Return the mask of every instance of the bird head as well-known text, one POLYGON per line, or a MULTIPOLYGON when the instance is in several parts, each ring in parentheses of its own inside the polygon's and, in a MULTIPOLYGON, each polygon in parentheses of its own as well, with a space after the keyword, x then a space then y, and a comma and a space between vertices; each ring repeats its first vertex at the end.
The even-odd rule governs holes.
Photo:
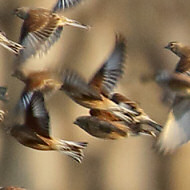
POLYGON ((190 49, 188 47, 183 45, 182 43, 178 42, 169 42, 167 46, 165 46, 165 48, 170 50, 175 54, 180 57, 182 56, 186 56, 186 52, 188 51, 185 51, 190 49))
POLYGON ((26 19, 28 17, 28 13, 29 9, 28 7, 20 7, 22 8, 18 8, 14 10, 13 14, 18 16, 18 17, 22 19, 26 19))
POLYGON ((78 117, 74 122, 74 124, 78 125, 80 128, 84 129, 88 128, 88 124, 87 119, 88 115, 87 117, 85 116, 80 116, 82 117, 78 117))

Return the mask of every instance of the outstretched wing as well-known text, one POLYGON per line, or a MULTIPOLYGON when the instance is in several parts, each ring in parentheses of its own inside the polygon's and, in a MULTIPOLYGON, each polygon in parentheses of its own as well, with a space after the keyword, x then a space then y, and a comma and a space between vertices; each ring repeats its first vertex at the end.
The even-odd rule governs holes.
POLYGON ((63 75, 63 79, 62 80, 63 84, 61 88, 61 90, 64 90, 68 96, 75 100, 77 99, 81 99, 85 98, 90 99, 101 100, 99 93, 86 83, 86 82, 79 74, 75 72, 70 70, 66 70, 63 75))
POLYGON ((186 143, 190 140, 190 130, 189 126, 190 120, 190 102, 189 98, 180 97, 176 97, 172 109, 169 114, 167 121, 160 136, 158 140, 158 143, 159 149, 165 153, 171 152, 173 151, 180 146, 186 143))
POLYGON ((58 0, 56 4, 53 9, 53 12, 64 10, 68 8, 72 7, 78 4, 78 2, 79 4, 81 0, 58 0))
POLYGON ((36 92, 24 92, 21 98, 21 102, 23 106, 26 111, 25 118, 25 126, 30 128, 36 132, 38 134, 45 137, 49 137, 49 115, 45 106, 44 98, 42 93, 38 91, 34 91, 36 92))
POLYGON ((112 53, 109 57, 107 61, 105 61, 105 62, 89 82, 89 85, 94 87, 95 88, 100 92, 108 96, 112 91, 114 87, 115 87, 118 80, 122 75, 125 61, 126 53, 126 41, 124 37, 120 35, 116 35, 116 38, 115 47, 112 53))

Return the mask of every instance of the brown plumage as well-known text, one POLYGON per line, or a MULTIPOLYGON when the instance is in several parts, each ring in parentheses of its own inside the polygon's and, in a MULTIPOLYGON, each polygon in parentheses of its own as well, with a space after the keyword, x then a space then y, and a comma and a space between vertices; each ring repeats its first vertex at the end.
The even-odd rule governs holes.
POLYGON ((41 55, 47 52, 52 45, 59 39, 63 29, 63 26, 67 25, 81 28, 89 30, 89 26, 82 24, 77 21, 70 19, 69 19, 50 10, 42 8, 34 8, 22 7, 15 10, 15 14, 19 17, 24 20, 21 31, 20 40, 20 44, 22 44, 25 48, 26 49, 22 50, 18 60, 19 63, 21 63, 32 56, 39 55, 41 55))
POLYGON ((115 47, 108 59, 100 68, 95 74, 92 78, 89 83, 86 83, 84 79, 82 78, 76 73, 72 71, 66 71, 63 77, 63 83, 62 90, 64 90, 68 96, 72 98, 75 102, 87 108, 91 109, 108 111, 118 118, 128 123, 128 125, 132 124, 146 124, 150 125, 155 128, 159 131, 161 130, 161 126, 151 119, 145 114, 143 110, 139 108, 135 102, 129 100, 125 97, 121 95, 117 94, 113 94, 113 88, 115 87, 118 80, 121 76, 123 72, 124 62, 125 64, 126 46, 126 41, 121 35, 117 35, 116 38, 115 47))
POLYGON ((25 83, 25 87, 24 90, 25 92, 36 91, 40 91, 44 93, 45 94, 50 93, 50 94, 60 89, 62 85, 62 83, 61 79, 58 74, 58 73, 47 71, 46 70, 42 71, 36 71, 25 74, 22 72, 17 70, 13 75, 14 76, 25 83))
POLYGON ((62 152, 76 160, 76 161, 81 162, 83 158, 83 153, 82 149, 83 149, 87 146, 87 142, 79 142, 67 141, 55 138, 51 136, 49 130, 50 130, 49 125, 50 125, 49 120, 49 114, 45 106, 43 94, 39 90, 34 92, 24 92, 21 97, 21 99, 17 108, 17 116, 18 120, 16 121, 15 125, 10 128, 10 134, 17 139, 17 141, 26 146, 34 149, 47 151, 48 150, 53 150, 62 152))
POLYGON ((92 116, 81 116, 77 118, 74 122, 74 124, 78 125, 80 128, 84 130, 91 135, 100 138, 113 140, 125 138, 130 136, 145 135, 149 135, 155 137, 160 133, 152 127, 147 128, 139 123, 137 123, 127 122, 117 117, 111 113, 106 111, 100 110, 90 110, 90 115, 92 116))
POLYGON ((23 48, 23 46, 19 44, 8 39, 7 38, 4 32, 0 31, 0 45, 12 52, 16 55, 18 55, 23 48))

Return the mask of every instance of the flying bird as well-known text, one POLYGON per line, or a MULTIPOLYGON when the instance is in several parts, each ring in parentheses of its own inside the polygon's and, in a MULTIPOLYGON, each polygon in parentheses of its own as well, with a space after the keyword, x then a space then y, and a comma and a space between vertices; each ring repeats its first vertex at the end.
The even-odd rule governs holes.
POLYGON ((20 52, 23 48, 23 46, 19 44, 8 39, 7 38, 4 32, 0 31, 0 45, 12 52, 16 55, 19 55, 20 52))
POLYGON ((90 110, 90 116, 81 116, 77 118, 74 122, 74 124, 78 125, 79 127, 91 135, 96 137, 98 138, 109 139, 113 140, 125 138, 130 136, 145 135, 149 135, 155 137, 160 133, 152 128, 143 127, 140 123, 136 124, 131 123, 131 122, 127 123, 127 122, 117 117, 111 113, 106 111, 100 110, 90 110))
POLYGON ((115 46, 113 51, 109 57, 103 64, 88 83, 77 73, 73 71, 68 70, 67 69, 63 75, 63 84, 61 89, 72 99, 77 103, 87 108, 108 111, 112 113, 117 117, 129 123, 137 124, 141 123, 150 125, 160 131, 162 127, 154 121, 140 108, 134 102, 129 100, 122 95, 120 95, 117 93, 113 93, 113 88, 115 87, 118 80, 122 75, 125 62, 126 52, 126 40, 120 35, 116 35, 116 39, 115 46))
POLYGON ((58 151, 67 155, 71 157, 75 160, 80 163, 82 160, 84 155, 82 150, 87 146, 87 142, 79 142, 67 141, 56 138, 50 136, 50 121, 49 114, 45 106, 44 97, 42 92, 38 91, 23 93, 17 109, 17 113, 18 119, 16 123, 10 128, 10 133, 17 141, 25 146, 35 149, 40 150, 46 151, 51 150, 58 151))
MULTIPOLYGON (((21 44, 25 47, 21 52, 20 56, 18 58, 18 63, 23 63, 24 61, 32 56, 38 55, 42 55, 47 52, 52 45, 59 39, 62 32, 64 26, 71 26, 89 30, 90 27, 86 25, 82 24, 75 20, 70 19, 66 17, 55 12, 58 9, 59 1, 58 2, 57 9, 55 6, 54 10, 50 10, 42 8, 33 8, 23 7, 15 9, 14 14, 18 16, 20 18, 24 20, 23 24, 22 25, 20 37, 20 44, 21 44)), ((70 6, 75 5, 74 1, 70 1, 70 6)), ((69 6, 64 7, 68 9, 69 6)), ((63 1, 66 3, 67 1, 68 0, 63 1)))
POLYGON ((170 79, 172 78, 173 87, 174 91, 177 91, 175 95, 175 98, 172 105, 165 125, 159 137, 157 144, 159 150, 165 153, 172 152, 182 145, 186 143, 190 140, 190 129, 189 125, 190 121, 190 109, 189 88, 189 84, 190 58, 190 47, 186 46, 181 43, 177 42, 171 42, 165 47, 170 50, 174 53, 180 58, 179 62, 178 62, 175 70, 170 79))

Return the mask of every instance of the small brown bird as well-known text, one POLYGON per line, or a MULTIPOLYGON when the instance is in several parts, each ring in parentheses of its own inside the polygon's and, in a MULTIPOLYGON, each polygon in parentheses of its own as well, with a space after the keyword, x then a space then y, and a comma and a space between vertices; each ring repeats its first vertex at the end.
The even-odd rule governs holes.
POLYGON ((182 73, 190 71, 190 47, 188 46, 183 45, 182 43, 176 42, 171 42, 166 46, 165 47, 165 48, 170 50, 179 57, 180 57, 179 63, 178 61, 175 71, 177 72, 181 72, 182 73))
POLYGON ((145 135, 150 135, 157 138, 158 132, 152 128, 143 127, 142 125, 138 123, 139 124, 128 123, 120 119, 111 113, 106 111, 98 110, 90 110, 90 115, 92 116, 82 116, 77 118, 74 123, 91 135, 99 138, 108 139, 114 140, 117 139, 125 138, 130 136, 145 135))
POLYGON ((46 151, 51 150, 59 151, 62 153, 64 153, 79 162, 81 162, 83 158, 83 153, 82 149, 83 149, 87 146, 87 142, 77 142, 61 140, 56 138, 51 137, 49 131, 49 115, 47 110, 45 106, 44 98, 42 93, 38 91, 33 92, 28 92, 27 94, 25 91, 22 95, 21 100, 17 109, 17 116, 20 121, 10 128, 10 134, 17 139, 17 141, 26 146, 34 149, 46 151))
POLYGON ((68 96, 72 98, 75 102, 87 108, 108 111, 112 113, 117 117, 128 123, 138 124, 139 123, 146 124, 150 125, 160 131, 161 130, 161 126, 151 119, 145 114, 143 110, 139 108, 135 102, 129 100, 123 96, 117 93, 112 94, 113 89, 116 85, 117 81, 121 76, 123 72, 126 50, 126 43, 125 39, 121 36, 116 36, 116 40, 115 47, 112 53, 108 59, 97 72, 88 84, 85 80, 76 73, 72 71, 66 71, 63 77, 63 83, 62 90, 64 90, 68 96))
POLYGON ((18 187, 10 186, 6 186, 8 187, 0 187, 0 190, 26 190, 26 189, 18 187))
POLYGON ((89 30, 89 26, 82 24, 77 21, 67 18, 62 15, 57 14, 57 13, 47 9, 41 8, 36 8, 20 7, 22 8, 17 8, 14 13, 19 17, 24 20, 21 31, 20 40, 20 44, 21 44, 25 47, 21 52, 20 56, 19 57, 19 62, 21 63, 32 56, 39 55, 39 56, 47 52, 52 45, 59 39, 62 32, 64 26, 68 25, 69 26, 77 27, 89 30))
POLYGON ((7 38, 4 32, 0 31, 0 45, 1 45, 5 48, 12 52, 16 55, 18 55, 23 48, 23 46, 8 39, 7 38))
POLYGON ((190 120, 190 109, 189 88, 189 84, 190 58, 190 48, 187 46, 185 46, 178 42, 171 42, 165 47, 170 50, 178 56, 180 57, 180 61, 178 63, 174 73, 171 78, 172 78, 173 82, 172 87, 174 87, 175 91, 177 90, 174 101, 171 108, 168 118, 164 127, 161 134, 160 134, 157 145, 161 151, 165 153, 172 152, 178 147, 186 143, 190 140, 190 130, 189 126, 190 120))
POLYGON ((118 80, 123 74, 123 68, 125 63, 126 51, 126 40, 120 35, 116 35, 115 47, 113 51, 109 57, 103 64, 88 83, 79 75, 75 71, 66 70, 62 78, 63 84, 61 89, 65 91, 65 93, 77 103, 85 107, 89 108, 105 110, 109 110, 116 111, 121 110, 120 107, 109 98, 114 87, 115 87, 118 80))

